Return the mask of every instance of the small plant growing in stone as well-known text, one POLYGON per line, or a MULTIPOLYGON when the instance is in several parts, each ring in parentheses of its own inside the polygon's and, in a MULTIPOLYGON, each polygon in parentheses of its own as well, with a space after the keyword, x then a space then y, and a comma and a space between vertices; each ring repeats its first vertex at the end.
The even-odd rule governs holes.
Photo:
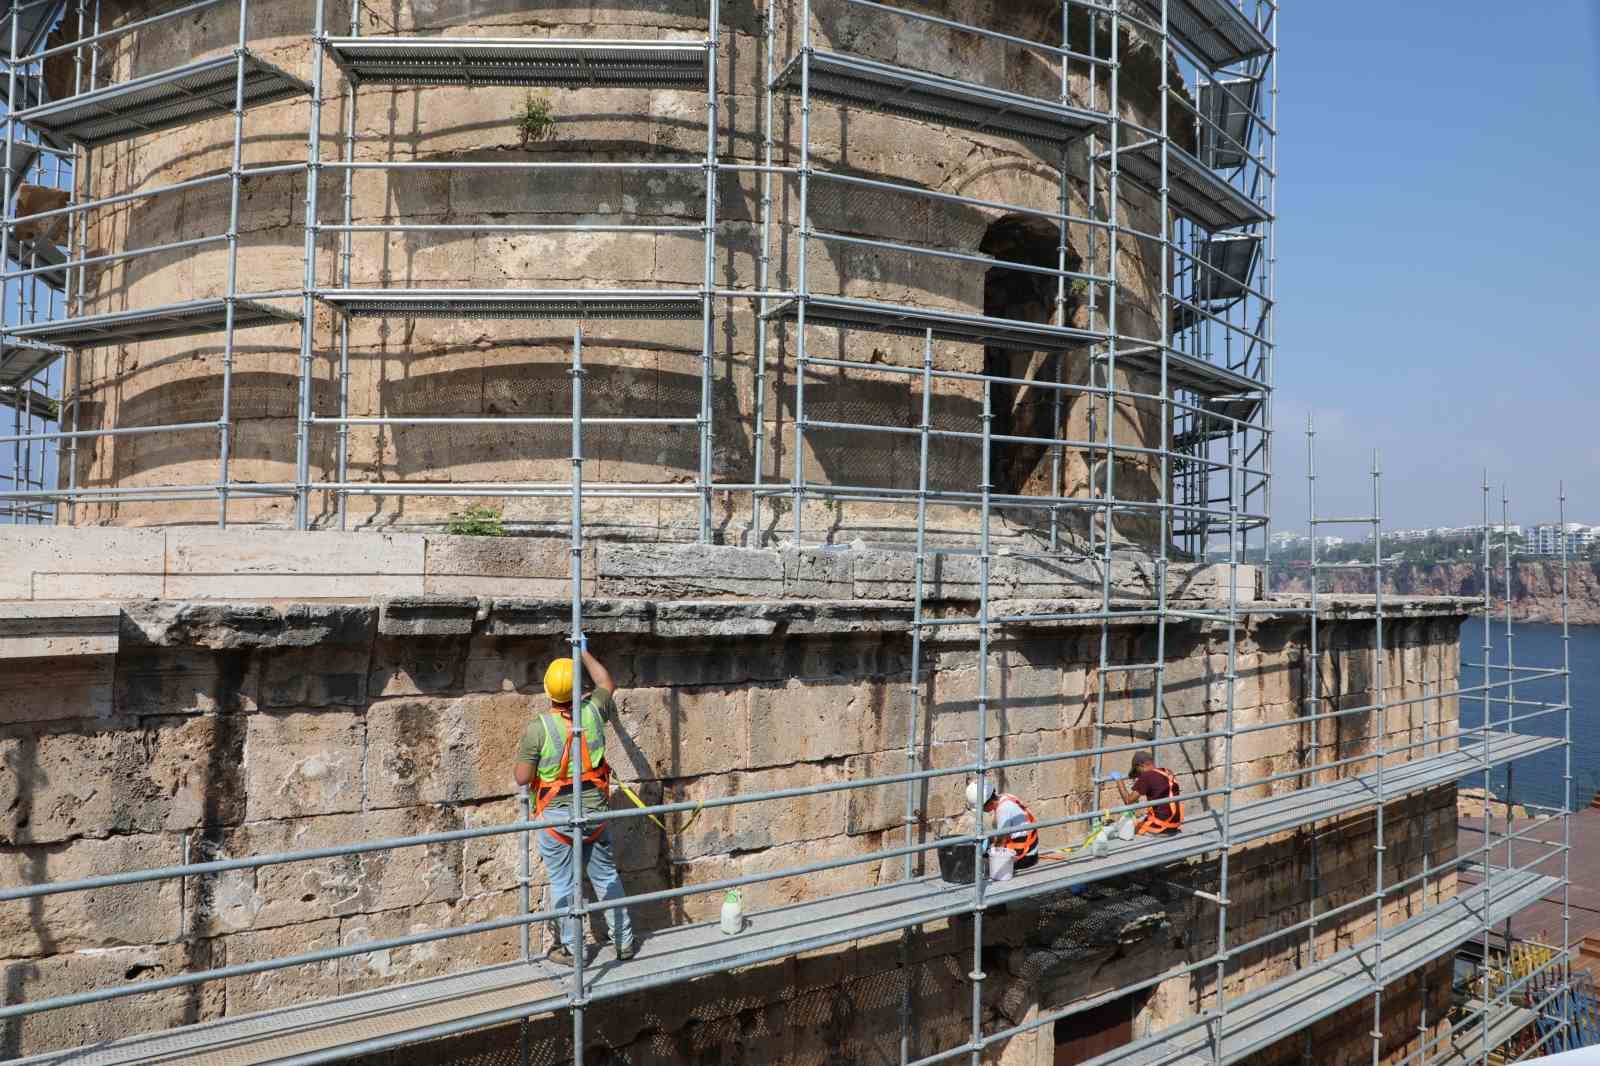
POLYGON ((447 532, 454 535, 477 536, 505 536, 501 511, 484 505, 471 505, 461 511, 453 512, 447 525, 447 532))
POLYGON ((519 135, 520 147, 526 149, 531 144, 552 140, 555 133, 555 122, 549 101, 541 96, 529 92, 522 108, 516 115, 516 126, 519 135))
POLYGON ((1081 299, 1089 293, 1089 284, 1086 279, 1079 278, 1072 280, 1069 286, 1069 290, 1072 295, 1081 299))

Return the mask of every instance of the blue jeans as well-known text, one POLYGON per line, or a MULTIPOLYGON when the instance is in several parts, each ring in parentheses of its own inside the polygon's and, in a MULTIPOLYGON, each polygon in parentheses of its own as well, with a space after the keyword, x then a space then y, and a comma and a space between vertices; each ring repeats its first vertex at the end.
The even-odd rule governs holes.
MULTIPOLYGON (((547 831, 539 831, 536 836, 539 853, 551 883, 552 911, 564 911, 578 887, 572 847, 554 838, 547 831)), ((600 900, 620 899, 626 893, 616 868, 608 826, 595 841, 583 843, 583 852, 589 880, 600 900)), ((612 944, 620 949, 632 943, 631 922, 626 908, 616 907, 604 912, 612 944)), ((582 940, 570 916, 560 919, 561 937, 568 950, 578 953, 582 940)), ((553 809, 546 812, 547 817, 552 816, 553 809)))

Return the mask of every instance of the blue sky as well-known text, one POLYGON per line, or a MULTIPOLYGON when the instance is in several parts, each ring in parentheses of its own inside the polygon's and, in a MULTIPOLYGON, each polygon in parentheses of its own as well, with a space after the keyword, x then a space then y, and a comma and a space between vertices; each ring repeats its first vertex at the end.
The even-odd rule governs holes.
POLYGON ((1304 425, 1308 410, 1318 417, 1319 514, 1368 514, 1370 450, 1382 451, 1386 527, 1466 523, 1480 514, 1480 471, 1509 480, 1513 521, 1551 520, 1559 478, 1568 480, 1569 518, 1600 523, 1600 313, 1600 246, 1600 0, 1552 0, 1536 7, 1483 0, 1286 3, 1280 31, 1279 286, 1274 527, 1303 530, 1306 511, 1304 425))

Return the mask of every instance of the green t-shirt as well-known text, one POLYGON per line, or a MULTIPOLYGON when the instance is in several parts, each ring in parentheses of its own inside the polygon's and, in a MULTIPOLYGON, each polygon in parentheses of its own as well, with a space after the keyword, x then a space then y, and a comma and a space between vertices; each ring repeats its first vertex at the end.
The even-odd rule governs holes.
MULTIPOLYGON (((524 729, 517 753, 517 761, 538 767, 542 761, 559 761, 564 741, 564 734, 553 725, 546 729, 546 718, 550 712, 547 706, 533 717, 524 729)), ((611 691, 596 689, 583 699, 580 714, 590 741, 590 751, 594 755, 597 745, 603 753, 605 719, 615 713, 615 702, 611 691)), ((590 783, 585 781, 583 789, 584 811, 590 812, 607 809, 608 798, 590 783)), ((551 815, 568 809, 568 797, 564 791, 553 797, 545 813, 551 815)), ((569 773, 576 779, 582 764, 578 743, 575 738, 569 764, 569 773)))

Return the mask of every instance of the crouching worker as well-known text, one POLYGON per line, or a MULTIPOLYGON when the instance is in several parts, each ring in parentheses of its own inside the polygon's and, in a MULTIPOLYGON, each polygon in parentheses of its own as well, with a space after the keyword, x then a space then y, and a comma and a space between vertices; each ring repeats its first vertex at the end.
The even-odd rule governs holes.
MULTIPOLYGON (((581 729, 573 731, 573 661, 569 658, 556 659, 545 673, 544 688, 552 706, 528 724, 521 739, 514 770, 518 786, 535 785, 535 817, 570 818, 575 779, 580 783, 584 814, 603 812, 608 806, 610 770, 605 758, 605 718, 615 712, 614 681, 605 667, 586 650, 582 651, 583 679, 591 684, 580 700, 581 729)), ((551 885, 554 911, 566 910, 575 892, 581 891, 570 836, 551 826, 537 836, 538 849, 551 885)), ((626 894, 617 871, 608 822, 584 835, 582 851, 590 881, 599 900, 613 900, 626 894)), ((637 954, 627 909, 613 908, 603 911, 617 958, 628 959, 637 954)), ((551 952, 552 959, 570 963, 583 945, 583 932, 569 916, 560 919, 562 944, 551 952)))
POLYGON ((1175 776, 1165 769, 1157 766, 1152 752, 1142 751, 1134 754, 1127 780, 1119 773, 1112 773, 1123 804, 1166 799, 1172 799, 1170 803, 1158 804, 1144 809, 1137 824, 1137 833, 1141 835, 1159 835, 1181 832, 1182 808, 1176 797, 1181 793, 1175 776))
MULTIPOLYGON (((990 838, 996 846, 1010 850, 1015 855, 1013 867, 1018 872, 1036 865, 1039 860, 1038 842, 1039 834, 1033 826, 1037 820, 1032 812, 1017 798, 1008 794, 999 794, 992 783, 985 780, 982 784, 984 798, 983 811, 994 819, 994 828, 998 830, 1015 830, 1007 836, 990 838)), ((969 808, 977 803, 979 783, 974 781, 967 784, 966 797, 969 808)))

